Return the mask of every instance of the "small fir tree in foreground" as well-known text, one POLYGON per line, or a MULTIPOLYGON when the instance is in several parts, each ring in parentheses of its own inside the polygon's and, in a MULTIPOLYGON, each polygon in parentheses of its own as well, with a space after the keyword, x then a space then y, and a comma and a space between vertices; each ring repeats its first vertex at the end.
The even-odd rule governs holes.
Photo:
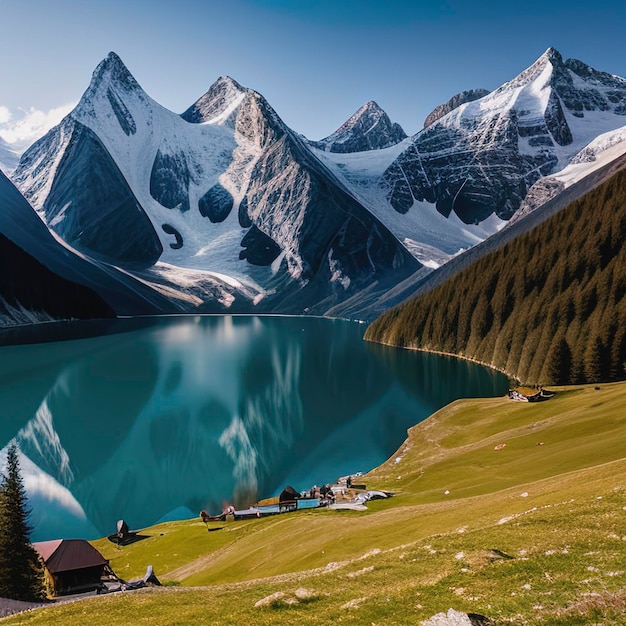
POLYGON ((42 567, 38 554, 30 543, 29 536, 32 529, 28 523, 29 511, 27 507, 27 498, 20 473, 17 444, 13 443, 8 447, 6 470, 0 486, 0 596, 17 600, 34 601, 45 599, 42 567))

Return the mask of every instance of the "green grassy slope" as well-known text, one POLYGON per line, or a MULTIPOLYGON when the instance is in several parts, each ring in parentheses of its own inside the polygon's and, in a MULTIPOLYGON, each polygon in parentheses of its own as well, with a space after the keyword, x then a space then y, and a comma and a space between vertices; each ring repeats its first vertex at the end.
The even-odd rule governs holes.
POLYGON ((613 383, 596 390, 592 385, 563 389, 553 400, 538 404, 515 403, 504 399, 456 401, 412 429, 406 442, 389 461, 366 477, 368 486, 394 490, 395 498, 370 503, 368 513, 308 511, 247 522, 211 523, 212 533, 198 520, 164 524, 146 530, 149 539, 118 549, 104 539, 96 543, 121 576, 141 575, 150 562, 161 579, 181 586, 93 598, 5 619, 6 624, 224 624, 241 620, 256 624, 298 623, 389 624, 415 623, 447 608, 483 613, 503 623, 550 624, 620 623, 614 616, 625 601, 626 484, 626 383, 613 383))
POLYGON ((385 313, 367 329, 366 340, 404 347, 439 351, 468 357, 493 366, 524 382, 546 384, 624 380, 626 372, 626 170, 621 170, 606 182, 577 200, 537 227, 478 260, 438 287, 385 313))

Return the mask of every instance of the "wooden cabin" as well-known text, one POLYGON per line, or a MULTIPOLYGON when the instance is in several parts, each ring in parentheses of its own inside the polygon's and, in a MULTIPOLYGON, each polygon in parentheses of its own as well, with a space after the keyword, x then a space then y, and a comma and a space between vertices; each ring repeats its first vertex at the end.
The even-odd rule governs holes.
POLYGON ((108 560, 103 557, 88 541, 81 539, 61 539, 34 543, 33 545, 39 554, 44 564, 45 579, 48 595, 55 596, 96 590, 102 587, 102 579, 111 573, 108 560))

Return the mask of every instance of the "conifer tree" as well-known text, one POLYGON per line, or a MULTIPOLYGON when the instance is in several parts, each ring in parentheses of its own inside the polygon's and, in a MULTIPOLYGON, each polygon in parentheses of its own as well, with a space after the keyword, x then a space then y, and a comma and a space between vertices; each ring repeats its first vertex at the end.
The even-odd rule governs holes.
POLYGON ((603 381, 602 370, 604 350, 600 338, 594 334, 590 338, 587 348, 584 354, 584 370, 586 381, 591 382, 599 382, 603 381))
POLYGON ((34 601, 45 598, 42 568, 38 554, 29 542, 29 536, 32 529, 28 523, 28 516, 30 512, 27 507, 27 499, 20 472, 17 446, 14 442, 8 447, 6 470, 0 488, 0 596, 17 600, 34 601))
POLYGON ((572 362, 572 357, 570 348, 565 338, 565 334, 562 330, 554 339, 547 353, 547 359, 541 372, 540 381, 544 384, 566 384, 570 382, 572 362))

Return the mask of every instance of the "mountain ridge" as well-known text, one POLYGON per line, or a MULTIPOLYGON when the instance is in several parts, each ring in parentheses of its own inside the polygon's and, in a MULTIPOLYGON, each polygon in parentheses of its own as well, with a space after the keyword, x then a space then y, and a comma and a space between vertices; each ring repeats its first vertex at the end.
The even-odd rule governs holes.
POLYGON ((462 91, 453 96, 446 102, 434 108, 426 117, 423 126, 425 128, 431 125, 445 115, 457 108, 461 105, 481 98, 489 94, 489 90, 481 88, 462 91))
POLYGON ((519 206, 528 189, 537 179, 565 166, 569 160, 599 133, 616 129, 625 124, 626 80, 597 71, 576 60, 564 61, 558 51, 550 47, 539 59, 513 79, 480 99, 460 105, 414 136, 410 145, 386 171, 382 177, 389 186, 388 200, 399 213, 407 213, 416 200, 435 203, 438 211, 446 216, 454 211, 465 223, 480 222, 492 213, 507 221, 519 206))
POLYGON ((333 306, 373 280, 386 284, 385 274, 410 274, 420 266, 376 218, 368 213, 326 166, 313 156, 302 139, 287 127, 263 96, 223 76, 181 116, 167 110, 146 95, 114 52, 99 64, 81 101, 62 123, 25 153, 14 179, 51 228, 83 251, 115 266, 120 264, 178 292, 192 289, 201 306, 219 290, 221 306, 228 308, 237 300, 248 311, 276 309, 300 312, 333 306), (126 231, 126 249, 115 243, 123 227, 126 231), (206 273, 207 288, 198 286, 198 271, 206 273), (92 197, 101 198, 102 206, 93 205, 92 197))
POLYGON ((152 101, 115 53, 110 53, 97 67, 76 109, 24 154, 14 175, 16 184, 51 228, 86 255, 133 273, 146 287, 172 299, 171 307, 182 312, 278 312, 344 315, 370 319, 429 272, 501 230, 520 210, 531 211, 558 191, 586 174, 574 160, 597 158, 591 145, 601 131, 611 133, 626 121, 626 81, 572 60, 565 60, 551 47, 526 70, 488 95, 460 104, 415 135, 382 148, 361 143, 373 137, 388 138, 388 116, 373 100, 365 104, 342 126, 329 144, 311 142, 288 127, 263 96, 228 76, 221 76, 180 116, 152 101), (332 151, 340 143, 354 152, 332 151))

